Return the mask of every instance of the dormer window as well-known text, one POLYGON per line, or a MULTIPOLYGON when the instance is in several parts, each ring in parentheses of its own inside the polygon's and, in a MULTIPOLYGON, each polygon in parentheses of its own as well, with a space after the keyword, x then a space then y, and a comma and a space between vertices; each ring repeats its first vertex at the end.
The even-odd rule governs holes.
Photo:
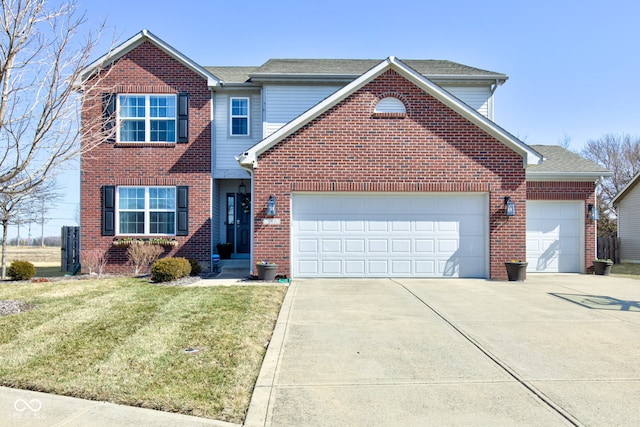
POLYGON ((374 117, 394 117, 401 118, 406 116, 406 108, 404 103, 399 99, 390 95, 379 100, 374 109, 374 117))

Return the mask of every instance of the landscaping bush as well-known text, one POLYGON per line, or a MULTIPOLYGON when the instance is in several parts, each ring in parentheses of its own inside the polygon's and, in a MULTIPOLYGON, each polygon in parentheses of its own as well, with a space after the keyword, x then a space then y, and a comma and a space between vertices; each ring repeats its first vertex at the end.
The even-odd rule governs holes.
POLYGON ((151 268, 152 280, 158 282, 165 282, 181 278, 189 275, 191 271, 191 266, 188 260, 184 258, 164 258, 156 261, 151 268))
POLYGON ((89 270, 89 274, 96 274, 100 276, 103 272, 108 262, 108 253, 105 251, 97 248, 82 252, 82 256, 81 260, 83 266, 89 270))
POLYGON ((191 266, 191 270, 190 275, 193 276, 197 276, 201 273, 202 269, 200 265, 197 260, 193 258, 189 258, 188 260, 191 266))
POLYGON ((153 264, 164 251, 163 247, 158 245, 150 244, 132 244, 127 249, 127 255, 129 262, 134 268, 134 274, 138 275, 143 270, 147 270, 151 264, 153 264))
POLYGON ((27 261, 13 261, 7 271, 8 276, 13 280, 27 280, 35 276, 36 272, 35 266, 31 263, 27 261))

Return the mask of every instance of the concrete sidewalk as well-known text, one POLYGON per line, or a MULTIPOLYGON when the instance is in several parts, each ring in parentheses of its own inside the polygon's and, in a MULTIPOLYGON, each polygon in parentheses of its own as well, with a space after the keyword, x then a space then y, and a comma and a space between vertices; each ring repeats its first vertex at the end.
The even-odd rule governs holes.
POLYGON ((37 392, 0 387, 0 426, 23 427, 68 427, 125 426, 173 426, 202 427, 207 426, 232 427, 238 425, 224 422, 177 414, 102 402, 92 401, 37 392))
POLYGON ((257 383, 245 425, 253 426, 310 425, 318 426, 357 425, 618 425, 637 425, 640 391, 640 280, 581 275, 530 275, 525 283, 454 279, 419 279, 295 280, 291 285, 257 383))

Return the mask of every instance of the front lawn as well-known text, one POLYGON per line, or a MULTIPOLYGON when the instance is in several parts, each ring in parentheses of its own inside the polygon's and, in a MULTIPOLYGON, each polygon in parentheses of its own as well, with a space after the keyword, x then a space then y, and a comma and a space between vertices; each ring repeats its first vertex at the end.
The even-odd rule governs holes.
POLYGON ((637 279, 640 279, 640 264, 630 263, 623 263, 621 264, 614 264, 612 267, 611 274, 616 275, 637 279))
POLYGON ((273 286, 197 287, 156 286, 143 279, 125 278, 111 278, 96 280, 74 280, 40 283, 19 283, 3 282, 0 286, 0 300, 17 300, 34 307, 26 312, 0 317, 0 385, 118 403, 241 423, 244 418, 267 344, 270 338, 286 288, 273 286))

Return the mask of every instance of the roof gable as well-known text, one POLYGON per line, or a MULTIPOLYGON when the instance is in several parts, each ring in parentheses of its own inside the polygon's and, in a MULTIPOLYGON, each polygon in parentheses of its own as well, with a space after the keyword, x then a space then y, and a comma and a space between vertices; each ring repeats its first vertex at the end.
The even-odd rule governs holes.
POLYGON ((393 70, 412 83, 472 123, 477 126, 520 155, 525 159, 524 164, 539 164, 542 160, 542 156, 533 149, 437 85, 401 61, 392 56, 381 62, 336 92, 252 147, 247 151, 236 157, 241 166, 247 168, 257 167, 258 156, 281 141, 285 138, 345 99, 388 70, 393 70))
POLYGON ((208 86, 219 86, 220 80, 214 75, 147 30, 144 29, 126 41, 111 50, 90 64, 83 70, 78 79, 74 82, 74 86, 80 88, 84 82, 92 76, 97 71, 103 67, 116 61, 146 41, 149 41, 203 78, 206 79, 208 86))
POLYGON ((621 200, 639 183, 640 183, 640 173, 639 171, 631 180, 612 200, 612 203, 614 206, 621 200))

